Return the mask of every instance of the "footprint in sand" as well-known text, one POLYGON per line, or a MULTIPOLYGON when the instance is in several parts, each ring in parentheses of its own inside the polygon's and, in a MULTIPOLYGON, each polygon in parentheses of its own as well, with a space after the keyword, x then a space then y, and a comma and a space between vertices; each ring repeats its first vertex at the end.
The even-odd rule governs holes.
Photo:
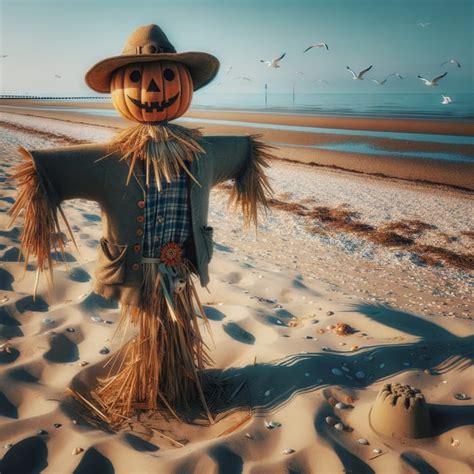
POLYGON ((54 333, 50 337, 49 343, 51 348, 42 356, 47 360, 51 362, 58 363, 68 363, 77 361, 79 358, 79 353, 78 346, 63 334, 54 333))
POLYGON ((73 474, 114 474, 115 470, 110 460, 94 448, 92 447, 86 451, 77 467, 73 472, 73 474))
POLYGON ((12 285, 14 278, 12 274, 6 270, 1 268, 0 269, 0 290, 10 291, 14 291, 12 285))
POLYGON ((18 411, 16 406, 12 403, 10 401, 3 392, 0 392, 0 416, 6 417, 14 419, 18 419, 18 411))
POLYGON ((255 343, 255 336, 250 333, 244 329, 238 324, 233 322, 228 323, 223 325, 223 328, 226 333, 234 339, 242 343, 251 345, 255 343))
POLYGON ((76 267, 71 270, 69 274, 69 278, 73 281, 81 283, 86 282, 91 280, 91 278, 90 274, 81 268, 80 267, 76 267))
POLYGON ((28 311, 35 312, 47 312, 49 309, 49 305, 41 297, 37 297, 34 300, 32 296, 27 296, 22 298, 16 302, 15 306, 17 310, 21 313, 28 312, 28 311))
POLYGON ((20 330, 21 323, 9 314, 9 310, 5 307, 0 307, 0 339, 9 339, 17 337, 21 337, 24 335, 21 329, 20 330))
POLYGON ((101 217, 99 215, 87 213, 84 213, 81 215, 89 221, 95 222, 99 222, 101 221, 101 217))
POLYGON ((24 260, 23 256, 22 256, 18 247, 8 247, 6 251, 0 257, 0 261, 9 262, 23 262, 24 260))
POLYGON ((143 439, 138 436, 131 433, 125 433, 124 438, 130 445, 134 449, 141 452, 154 452, 160 450, 159 446, 151 443, 143 439))
POLYGON ((38 473, 45 469, 48 465, 47 461, 48 455, 48 451, 46 443, 40 438, 36 436, 27 438, 13 445, 6 453, 0 463, 0 471, 2 474, 25 473, 38 473))

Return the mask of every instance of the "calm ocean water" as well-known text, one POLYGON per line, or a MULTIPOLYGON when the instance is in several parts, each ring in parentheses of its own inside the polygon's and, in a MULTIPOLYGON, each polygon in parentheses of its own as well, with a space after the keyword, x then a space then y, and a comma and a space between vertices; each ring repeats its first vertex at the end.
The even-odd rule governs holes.
POLYGON ((353 94, 345 93, 296 93, 294 101, 291 93, 287 94, 280 93, 268 94, 266 107, 264 95, 255 93, 219 93, 197 92, 193 99, 193 107, 216 109, 253 110, 257 111, 264 110, 283 113, 300 113, 320 115, 376 116, 451 119, 464 120, 474 120, 474 93, 464 93, 448 94, 453 101, 447 105, 442 104, 442 90, 425 93, 408 94, 392 93, 353 94))

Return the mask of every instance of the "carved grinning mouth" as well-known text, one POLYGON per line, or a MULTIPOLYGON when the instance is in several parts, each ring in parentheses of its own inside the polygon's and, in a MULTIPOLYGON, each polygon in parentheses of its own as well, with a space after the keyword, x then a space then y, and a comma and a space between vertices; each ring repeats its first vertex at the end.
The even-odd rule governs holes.
POLYGON ((151 102, 146 102, 142 103, 142 102, 127 95, 127 96, 132 102, 135 105, 141 109, 143 109, 147 112, 151 112, 155 111, 160 112, 174 104, 179 95, 179 91, 175 96, 171 97, 169 100, 160 102, 159 101, 151 102))

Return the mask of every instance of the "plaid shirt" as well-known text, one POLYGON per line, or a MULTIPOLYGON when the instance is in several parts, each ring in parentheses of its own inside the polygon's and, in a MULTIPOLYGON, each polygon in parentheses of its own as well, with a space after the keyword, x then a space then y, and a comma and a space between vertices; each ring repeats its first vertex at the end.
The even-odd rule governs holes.
POLYGON ((146 191, 145 212, 145 230, 143 244, 143 257, 159 257, 161 247, 167 243, 172 242, 180 244, 184 243, 190 232, 190 211, 188 203, 188 193, 187 176, 185 172, 181 171, 180 175, 168 183, 163 179, 161 193, 156 186, 154 175, 150 176, 150 184, 146 191))

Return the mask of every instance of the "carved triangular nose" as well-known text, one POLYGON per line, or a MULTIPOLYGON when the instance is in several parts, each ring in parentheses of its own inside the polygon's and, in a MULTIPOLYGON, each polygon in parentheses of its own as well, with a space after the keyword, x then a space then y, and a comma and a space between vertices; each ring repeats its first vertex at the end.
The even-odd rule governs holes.
POLYGON ((148 89, 147 87, 147 92, 160 92, 160 90, 158 86, 153 79, 152 79, 149 84, 148 89))

